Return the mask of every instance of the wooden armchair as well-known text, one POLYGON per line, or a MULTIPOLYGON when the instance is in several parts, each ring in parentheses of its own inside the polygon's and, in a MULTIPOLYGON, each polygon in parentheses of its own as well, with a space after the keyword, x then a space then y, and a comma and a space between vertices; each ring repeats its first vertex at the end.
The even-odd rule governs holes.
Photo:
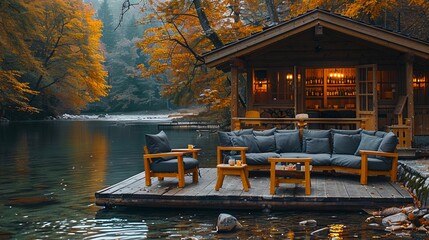
POLYGON ((151 177, 158 177, 158 180, 161 181, 166 177, 174 177, 178 179, 178 187, 185 187, 185 180, 184 178, 185 174, 192 173, 193 175, 193 181, 194 183, 198 182, 198 165, 197 156, 200 149, 174 149, 170 152, 150 154, 146 145, 144 148, 145 153, 144 160, 146 186, 151 186, 151 177), (192 158, 186 158, 185 155, 187 153, 192 153, 192 158), (156 160, 160 158, 173 158, 168 160, 158 161, 156 160))
POLYGON ((144 153, 143 160, 144 158, 145 178, 146 186, 151 186, 152 182, 150 178, 157 177, 160 182, 166 177, 174 177, 178 179, 178 187, 183 188, 185 185, 185 174, 192 173, 194 183, 198 182, 198 162, 197 157, 200 149, 173 149, 169 148, 168 140, 164 132, 162 131, 156 135, 146 135, 146 142, 149 146, 144 146, 144 153), (192 154, 192 157, 186 157, 187 154, 192 154))

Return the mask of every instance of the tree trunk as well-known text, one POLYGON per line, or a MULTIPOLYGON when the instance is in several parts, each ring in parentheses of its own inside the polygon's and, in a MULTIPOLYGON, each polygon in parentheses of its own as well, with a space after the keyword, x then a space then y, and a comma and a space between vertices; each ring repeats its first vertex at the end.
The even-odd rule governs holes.
POLYGON ((277 11, 274 4, 274 0, 265 0, 266 5, 270 19, 272 23, 278 23, 279 21, 279 19, 277 11))
POLYGON ((214 29, 211 28, 210 24, 206 15, 201 5, 201 0, 193 0, 193 3, 197 12, 198 18, 202 28, 205 34, 210 41, 214 44, 215 48, 219 48, 225 45, 223 43, 221 40, 214 29))

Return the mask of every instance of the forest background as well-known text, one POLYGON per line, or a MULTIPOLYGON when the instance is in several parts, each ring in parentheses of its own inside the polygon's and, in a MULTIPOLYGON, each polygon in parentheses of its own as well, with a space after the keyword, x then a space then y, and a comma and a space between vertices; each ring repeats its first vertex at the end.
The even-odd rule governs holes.
POLYGON ((119 112, 166 109, 200 105, 220 119, 227 119, 230 92, 228 74, 214 69, 208 69, 204 63, 204 53, 283 21, 318 7, 424 40, 429 42, 429 3, 425 0, 356 0, 352 1, 294 0, 287 1, 275 0, 86 0, 40 0, 36 1, 4 0, 0 2, 0 117, 11 119, 38 119, 50 116, 56 117, 64 113, 97 112, 119 112))

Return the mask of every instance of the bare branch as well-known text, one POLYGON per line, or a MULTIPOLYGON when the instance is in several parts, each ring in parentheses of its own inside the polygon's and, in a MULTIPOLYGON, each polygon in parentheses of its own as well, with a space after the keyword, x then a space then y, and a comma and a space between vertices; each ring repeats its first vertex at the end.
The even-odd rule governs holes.
POLYGON ((131 3, 130 0, 125 0, 122 5, 120 17, 118 24, 115 28, 114 30, 115 32, 118 27, 119 29, 119 27, 123 21, 124 16, 126 12, 127 12, 133 7, 140 4, 143 0, 141 0, 137 3, 131 3))

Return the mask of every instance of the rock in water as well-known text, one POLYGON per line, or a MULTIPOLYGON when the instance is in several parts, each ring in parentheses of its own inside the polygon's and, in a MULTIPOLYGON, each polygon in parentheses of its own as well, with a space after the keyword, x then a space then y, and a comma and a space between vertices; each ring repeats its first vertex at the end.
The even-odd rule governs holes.
POLYGON ((218 218, 217 224, 216 229, 217 227, 217 232, 228 232, 240 229, 242 228, 242 226, 235 217, 229 214, 221 213, 218 218))
POLYGON ((306 220, 299 222, 299 225, 302 226, 317 226, 317 221, 313 219, 309 219, 311 220, 306 220))
POLYGON ((394 224, 396 225, 400 224, 408 219, 407 215, 403 213, 399 213, 383 218, 382 220, 382 224, 385 226, 390 226, 394 224))

